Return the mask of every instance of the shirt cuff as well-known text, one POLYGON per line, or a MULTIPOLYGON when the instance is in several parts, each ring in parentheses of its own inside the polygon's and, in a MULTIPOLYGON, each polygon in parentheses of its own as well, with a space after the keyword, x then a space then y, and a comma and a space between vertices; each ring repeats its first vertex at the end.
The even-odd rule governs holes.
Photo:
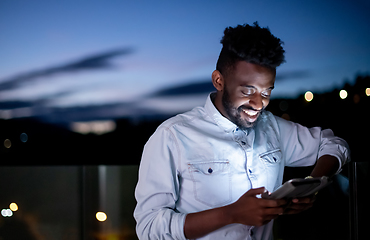
POLYGON ((178 237, 178 239, 185 240, 186 240, 185 234, 184 233, 184 229, 185 221, 187 214, 183 213, 180 213, 176 214, 177 219, 171 223, 173 224, 176 224, 176 226, 173 226, 172 230, 173 229, 177 232, 173 235, 178 237))
POLYGON ((324 150, 321 151, 318 157, 320 158, 321 156, 328 155, 332 156, 337 158, 339 165, 339 167, 335 174, 339 174, 342 170, 343 165, 344 165, 350 161, 349 156, 347 149, 342 146, 338 145, 340 146, 332 147, 328 147, 324 150))

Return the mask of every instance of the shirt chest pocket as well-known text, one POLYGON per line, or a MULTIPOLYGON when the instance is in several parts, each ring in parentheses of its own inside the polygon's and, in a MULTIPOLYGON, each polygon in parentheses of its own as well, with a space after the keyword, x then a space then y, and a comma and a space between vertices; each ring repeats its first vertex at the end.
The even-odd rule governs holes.
POLYGON ((200 202, 211 207, 221 206, 222 205, 231 202, 231 183, 230 166, 228 160, 218 160, 216 161, 193 162, 188 164, 189 173, 193 182, 193 186, 194 194, 195 199, 200 202))
POLYGON ((268 165, 271 164, 280 163, 282 158, 282 154, 280 149, 274 149, 269 151, 268 151, 259 155, 259 157, 262 161, 268 165))

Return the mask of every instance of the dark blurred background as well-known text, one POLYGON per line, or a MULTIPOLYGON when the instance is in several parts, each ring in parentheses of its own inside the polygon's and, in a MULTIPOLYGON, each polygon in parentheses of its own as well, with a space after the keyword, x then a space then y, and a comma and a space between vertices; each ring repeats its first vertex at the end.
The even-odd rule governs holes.
MULTIPOLYGON (((369 188, 369 159, 367 150, 369 146, 370 72, 370 5, 368 1, 312 1, 305 3, 294 1, 265 1, 257 3, 250 1, 207 1, 167 2, 91 1, 87 2, 65 1, 51 3, 47 1, 15 1, 0 2, 0 210, 0 240, 21 239, 100 239, 109 240, 136 239, 133 211, 136 203, 133 195, 143 146, 159 124, 171 116, 204 104, 207 96, 213 89, 210 76, 214 69, 221 46, 219 42, 225 27, 258 21, 261 26, 268 26, 273 33, 284 41, 287 62, 278 68, 276 83, 268 110, 276 115, 309 127, 318 126, 329 128, 349 143, 353 162, 346 166, 330 187, 320 192, 314 208, 304 213, 293 216, 283 216, 277 220, 274 229, 276 239, 356 239, 365 236, 366 218, 370 212, 364 195, 369 188), (309 93, 313 93, 313 100, 308 99, 309 93)), ((310 168, 286 168, 285 179, 304 177, 310 172, 310 168)))

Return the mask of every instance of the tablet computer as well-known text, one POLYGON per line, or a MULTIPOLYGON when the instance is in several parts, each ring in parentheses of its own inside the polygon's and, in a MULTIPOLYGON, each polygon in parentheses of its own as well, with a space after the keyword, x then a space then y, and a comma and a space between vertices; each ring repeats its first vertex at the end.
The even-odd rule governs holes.
POLYGON ((268 199, 297 198, 306 197, 316 193, 317 192, 331 183, 330 178, 323 176, 325 177, 318 178, 296 179, 292 179, 286 182, 278 188, 272 193, 266 192, 262 194, 262 198, 268 199))

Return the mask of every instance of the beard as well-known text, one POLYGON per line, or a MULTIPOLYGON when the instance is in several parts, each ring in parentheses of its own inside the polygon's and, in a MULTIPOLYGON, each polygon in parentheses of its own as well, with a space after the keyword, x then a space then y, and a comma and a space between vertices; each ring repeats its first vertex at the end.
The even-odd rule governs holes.
POLYGON ((251 122, 241 116, 243 109, 248 110, 246 109, 250 109, 256 111, 256 110, 251 107, 244 106, 234 107, 231 101, 230 96, 228 92, 225 87, 224 95, 223 93, 222 100, 222 104, 228 116, 230 121, 237 125, 239 129, 244 130, 254 127, 258 120, 260 113, 266 108, 264 107, 259 111, 257 120, 253 122, 251 122))

